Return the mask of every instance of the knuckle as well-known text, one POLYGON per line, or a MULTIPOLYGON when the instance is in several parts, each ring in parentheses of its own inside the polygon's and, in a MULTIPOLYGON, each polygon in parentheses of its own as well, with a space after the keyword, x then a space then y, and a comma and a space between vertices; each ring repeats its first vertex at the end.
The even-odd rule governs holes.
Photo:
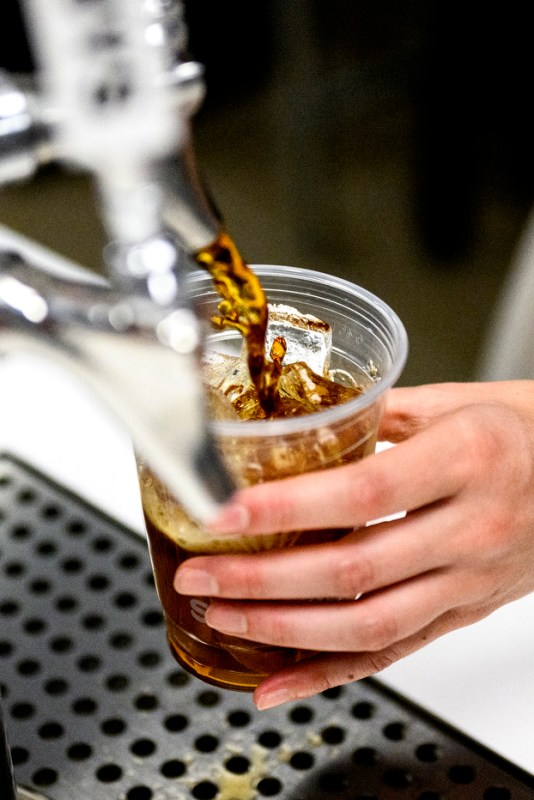
POLYGON ((481 470, 493 469, 495 463, 503 454, 503 437, 500 425, 488 424, 487 413, 481 413, 482 409, 473 407, 457 417, 456 421, 457 427, 457 444, 461 448, 464 462, 472 474, 481 470))
POLYGON ((367 614, 359 623, 358 628, 358 636, 365 648, 373 653, 377 653, 392 645, 398 639, 398 626, 396 620, 393 615, 389 614, 373 615, 367 614))
POLYGON ((377 475, 374 470, 369 469, 365 471, 362 470, 354 484, 352 492, 352 501, 354 508, 358 510, 358 516, 363 513, 365 517, 364 522, 372 518, 378 516, 391 494, 391 489, 388 483, 387 476, 383 474, 377 475))
POLYGON ((341 557, 336 566, 335 586, 339 587, 340 597, 345 598, 353 598, 359 593, 375 588, 375 569, 370 559, 363 552, 355 553, 345 553, 341 552, 341 557))
POLYGON ((366 653, 367 659, 367 674, 377 674, 388 668, 400 658, 395 651, 391 648, 373 652, 366 653))

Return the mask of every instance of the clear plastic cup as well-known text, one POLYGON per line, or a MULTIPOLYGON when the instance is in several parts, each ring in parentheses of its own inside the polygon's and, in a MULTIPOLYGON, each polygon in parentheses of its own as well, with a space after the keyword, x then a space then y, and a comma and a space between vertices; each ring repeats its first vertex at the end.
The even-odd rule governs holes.
MULTIPOLYGON (((293 306, 303 313, 318 317, 332 325, 333 341, 330 368, 349 373, 366 387, 364 393, 352 400, 325 410, 299 417, 265 420, 242 421, 214 420, 210 423, 226 464, 239 487, 356 461, 374 452, 379 424, 387 391, 397 381, 406 361, 408 348, 406 331, 397 314, 379 298, 346 280, 314 271, 286 266, 258 265, 251 267, 259 277, 269 302, 293 306)), ((337 529, 303 531, 263 536, 215 537, 190 519, 179 503, 139 458, 139 477, 151 558, 157 591, 164 613, 167 638, 176 660, 186 669, 211 684, 236 690, 251 690, 268 675, 309 655, 307 651, 273 647, 222 634, 208 627, 204 619, 208 599, 179 596, 173 589, 173 576, 179 564, 195 554, 244 552, 338 539, 347 531, 337 529)), ((190 278, 189 289, 200 314, 207 318, 216 312, 219 297, 207 272, 194 272, 190 278)), ((240 354, 243 339, 236 331, 225 330, 211 332, 206 346, 218 352, 240 354)))

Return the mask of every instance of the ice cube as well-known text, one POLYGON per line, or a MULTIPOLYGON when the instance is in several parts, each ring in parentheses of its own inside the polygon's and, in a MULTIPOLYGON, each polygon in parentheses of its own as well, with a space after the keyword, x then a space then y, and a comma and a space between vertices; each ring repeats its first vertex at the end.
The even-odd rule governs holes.
POLYGON ((215 419, 232 419, 229 407, 232 408, 234 418, 249 419, 263 418, 265 415, 260 406, 257 394, 252 384, 247 364, 240 356, 232 356, 214 351, 208 350, 203 354, 203 376, 208 389, 208 395, 215 419))
POLYGON ((266 339, 266 352, 269 352, 275 338, 280 336, 284 338, 287 345, 287 349, 284 359, 284 365, 300 362, 306 363, 312 371, 318 375, 325 376, 329 370, 332 344, 332 329, 330 324, 310 314, 305 314, 290 306, 282 304, 269 304, 268 324, 266 339))
MULTIPOLYGON (((285 366, 297 362, 305 362, 313 372, 322 376, 327 376, 329 367, 332 345, 332 330, 329 324, 310 314, 303 314, 295 308, 284 304, 268 304, 268 322, 266 335, 265 352, 269 354, 274 341, 278 337, 284 337, 287 347, 283 362, 285 366)), ((246 358, 246 347, 244 343, 242 358, 246 358)))

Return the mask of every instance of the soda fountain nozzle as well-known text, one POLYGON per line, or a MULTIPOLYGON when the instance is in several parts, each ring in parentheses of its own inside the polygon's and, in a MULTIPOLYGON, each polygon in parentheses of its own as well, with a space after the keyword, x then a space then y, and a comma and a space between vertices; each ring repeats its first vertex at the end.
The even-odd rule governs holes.
POLYGON ((191 143, 190 119, 204 97, 203 67, 181 57, 188 37, 179 0, 23 0, 23 7, 38 68, 37 84, 28 91, 0 72, 0 183, 30 178, 44 161, 60 161, 69 168, 92 173, 109 242, 103 255, 109 279, 104 285, 55 275, 49 264, 37 263, 29 253, 7 251, 0 256, 0 351, 30 345, 66 362, 94 385, 129 425, 136 448, 199 521, 213 514, 218 503, 228 498, 234 488, 209 434, 199 360, 205 333, 190 303, 184 285, 192 253, 214 242, 221 226, 197 179, 191 143))

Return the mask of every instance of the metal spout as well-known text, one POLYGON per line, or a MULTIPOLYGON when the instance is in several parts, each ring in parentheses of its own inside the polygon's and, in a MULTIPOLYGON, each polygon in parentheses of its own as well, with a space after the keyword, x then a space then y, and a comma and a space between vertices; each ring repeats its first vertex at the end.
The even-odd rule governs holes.
POLYGON ((187 305, 161 306, 145 295, 133 291, 119 290, 81 270, 74 275, 60 274, 53 263, 32 263, 20 250, 0 252, 0 353, 27 350, 43 354, 73 371, 94 388, 130 430, 135 448, 194 518, 202 523, 214 514, 218 505, 231 495, 233 487, 209 432, 199 362, 203 340, 201 324, 187 305))

